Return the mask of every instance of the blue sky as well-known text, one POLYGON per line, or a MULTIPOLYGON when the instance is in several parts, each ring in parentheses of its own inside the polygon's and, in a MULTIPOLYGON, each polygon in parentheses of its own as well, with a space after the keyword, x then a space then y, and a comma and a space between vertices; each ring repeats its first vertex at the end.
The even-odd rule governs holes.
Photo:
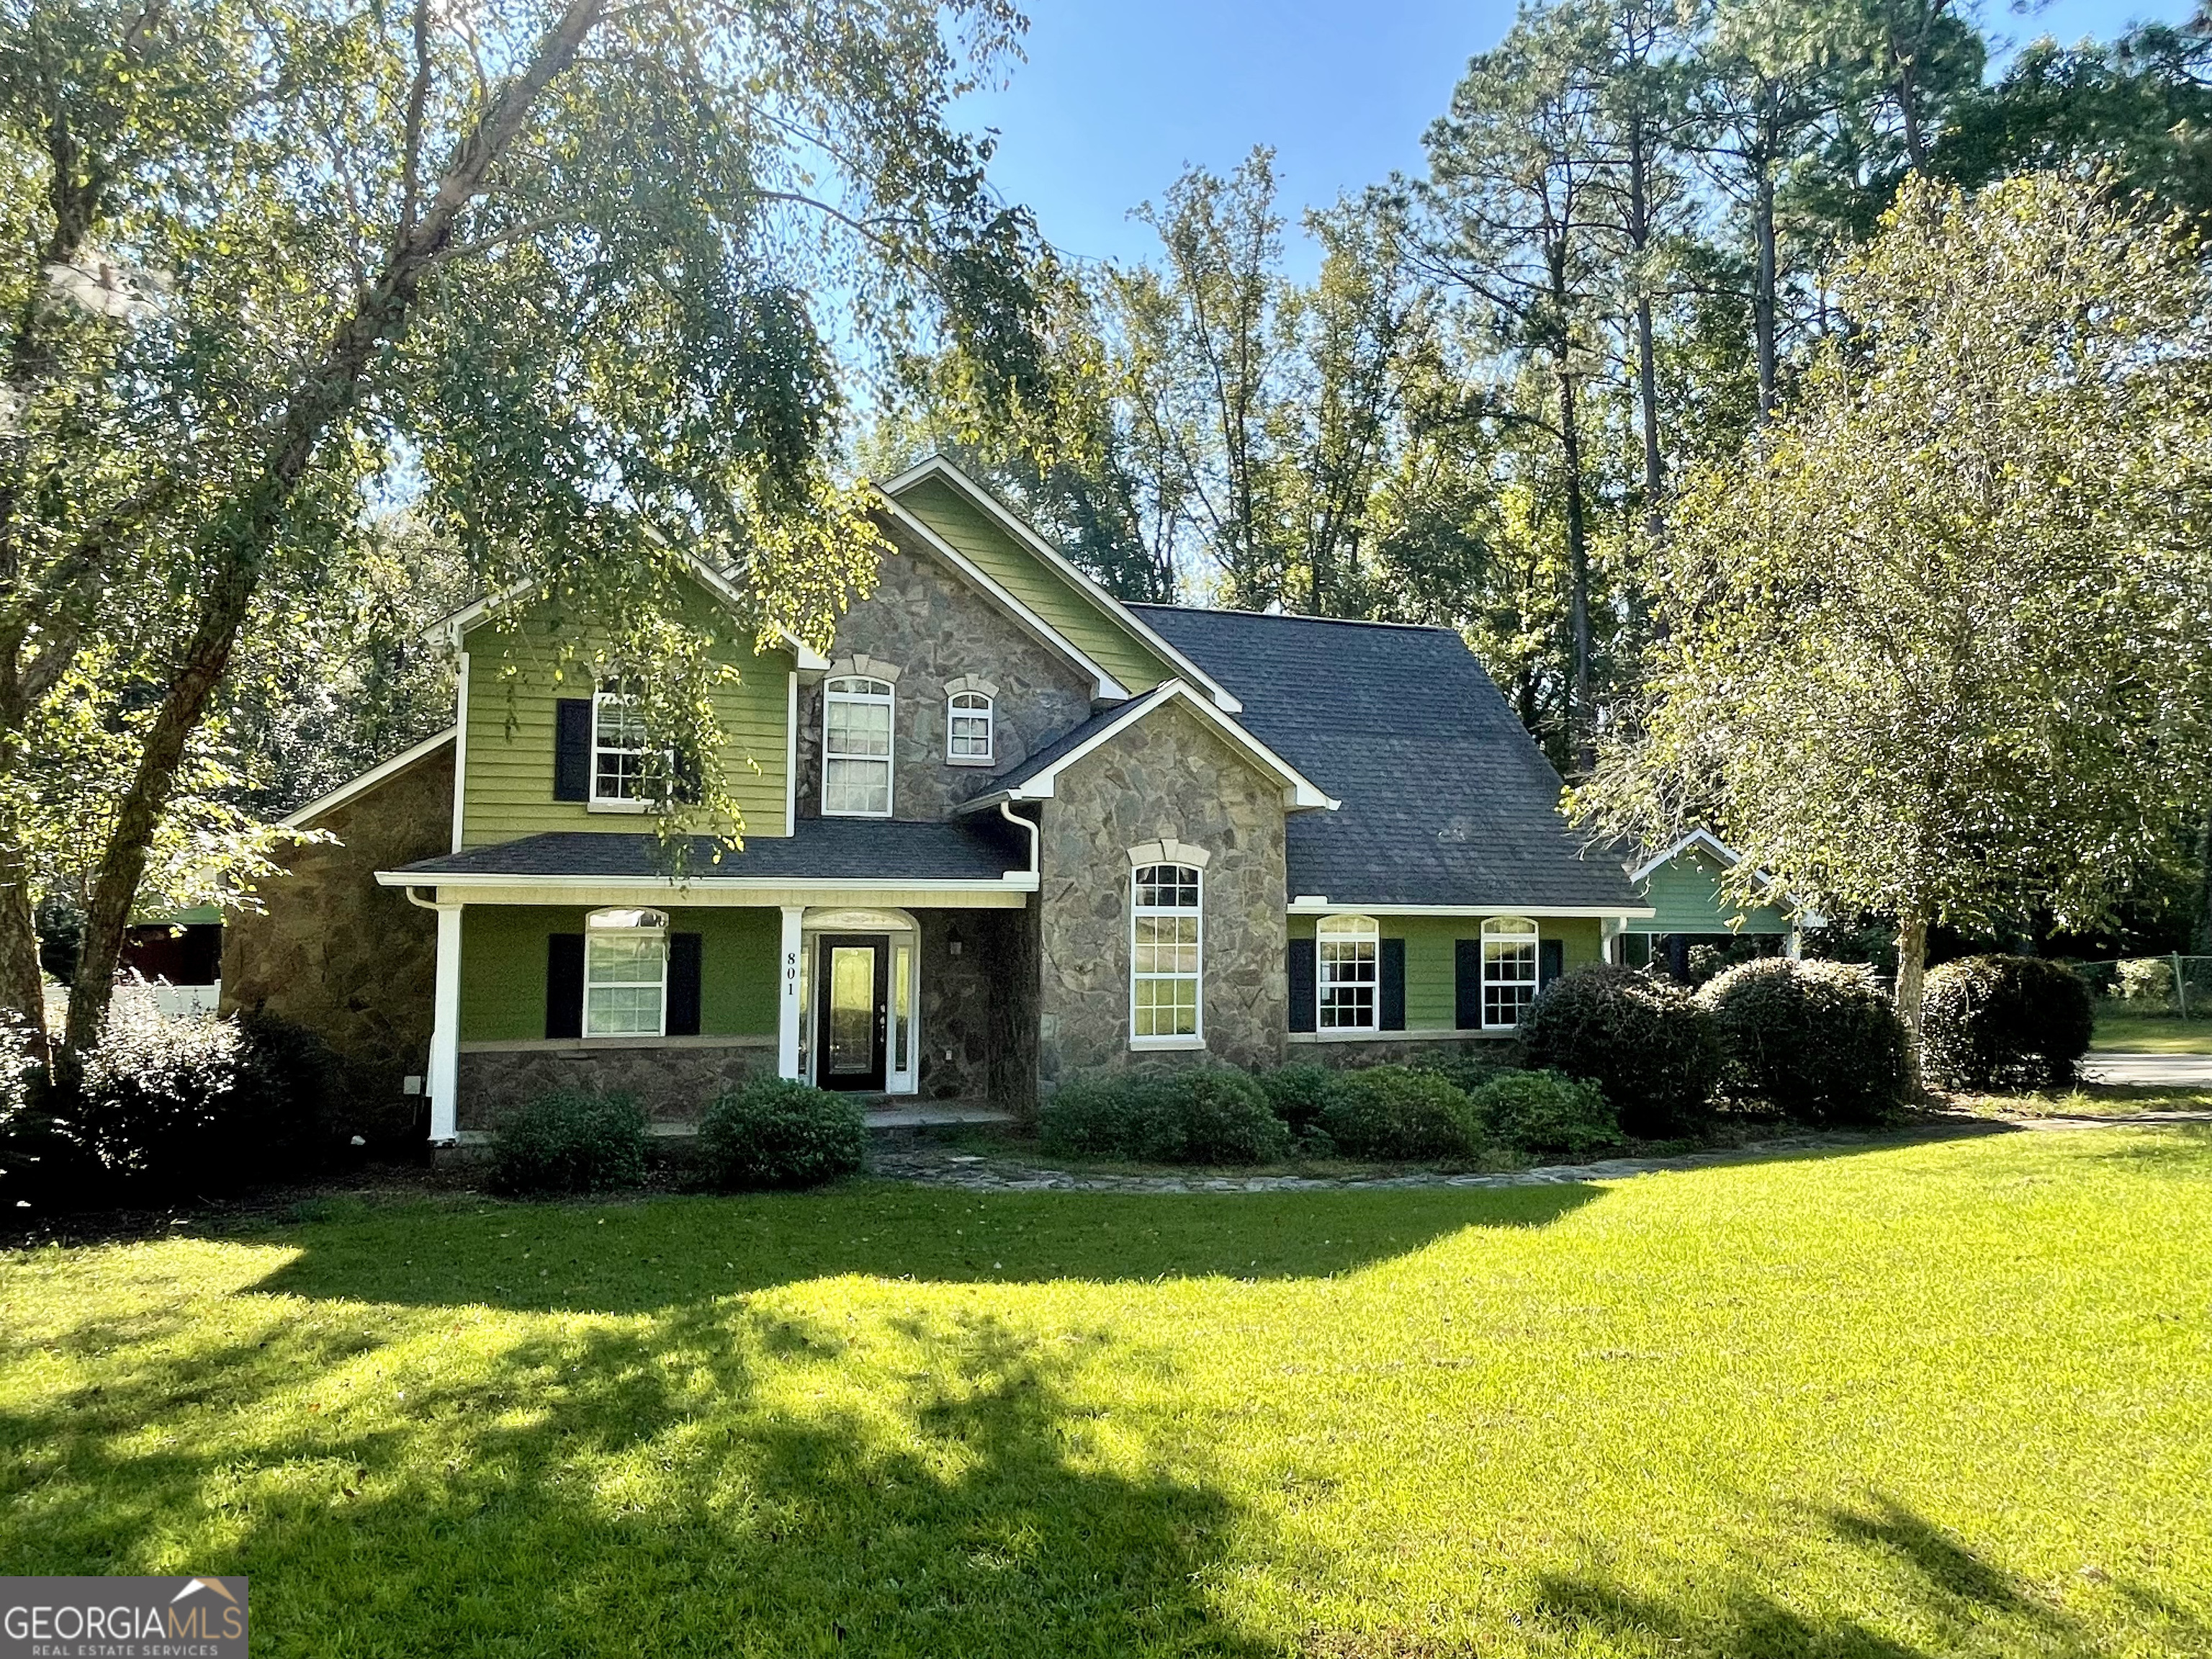
MULTIPOLYGON (((1492 45, 1512 20, 1510 0, 1029 0, 1028 62, 1012 66, 1005 88, 973 94, 960 108, 965 125, 998 128, 1002 143, 992 172, 1002 193, 1034 207, 1045 235, 1071 254, 1134 260, 1152 252, 1152 233, 1125 217, 1129 208, 1158 193, 1189 163, 1226 171, 1259 142, 1274 145, 1287 207, 1324 204, 1399 169, 1419 168, 1421 131, 1443 107, 1468 56, 1492 45)), ((2134 17, 2182 18, 2188 0, 2056 0, 2025 16, 1985 3, 1985 25, 2010 38, 2112 36, 2134 17)), ((1294 251, 1294 263, 1305 275, 1311 258, 1294 251)))

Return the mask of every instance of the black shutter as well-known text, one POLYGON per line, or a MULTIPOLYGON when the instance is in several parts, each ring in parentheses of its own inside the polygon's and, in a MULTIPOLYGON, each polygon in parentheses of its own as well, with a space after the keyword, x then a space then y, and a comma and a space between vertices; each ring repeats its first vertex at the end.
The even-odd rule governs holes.
POLYGON ((1380 941, 1380 981, 1379 1029, 1389 1030, 1406 1030, 1406 941, 1401 938, 1382 938, 1380 941))
POLYGON ((696 933, 673 933, 670 935, 667 974, 665 1034, 671 1036, 699 1035, 701 1028, 702 935, 696 933))
POLYGON ((1558 939, 1540 940, 1539 977, 1540 988, 1547 987, 1562 975, 1564 969, 1564 941, 1558 939))
POLYGON ((674 801, 679 805, 697 805, 702 799, 703 791, 701 768, 696 757, 679 750, 672 756, 672 793, 674 801))
POLYGON ((560 801, 586 802, 589 799, 592 756, 592 702, 589 699, 558 699, 556 703, 554 783, 553 798, 560 801))
POLYGON ((580 933, 557 933, 549 936, 546 985, 545 1033, 546 1038, 577 1038, 581 1036, 584 986, 585 936, 580 933))
POLYGON ((1289 1030, 1294 1032, 1311 1032, 1316 1029, 1316 944, 1314 939, 1291 939, 1288 944, 1289 1030))
POLYGON ((1481 946, 1480 939, 1462 939, 1455 940, 1455 1026, 1461 1030, 1479 1030, 1482 1027, 1481 946))

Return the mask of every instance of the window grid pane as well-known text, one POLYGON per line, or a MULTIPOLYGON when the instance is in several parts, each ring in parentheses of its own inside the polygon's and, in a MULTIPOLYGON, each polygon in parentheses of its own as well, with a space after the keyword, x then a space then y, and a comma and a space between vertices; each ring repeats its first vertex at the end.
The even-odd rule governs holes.
POLYGON ((656 931, 628 936, 595 934, 586 937, 584 1035, 588 1036, 659 1035, 662 1030, 663 994, 666 960, 665 936, 656 931))
POLYGON ((1503 936, 1486 934, 1482 942, 1483 978, 1483 1018, 1486 1027, 1518 1026, 1534 999, 1539 981, 1539 952, 1535 930, 1515 925, 1503 936))
POLYGON ((849 677, 830 681, 825 690, 823 811, 833 814, 888 817, 890 811, 893 696, 888 682, 849 677))
POLYGON ((1326 1030, 1370 1030, 1376 1028, 1377 988, 1379 985, 1379 940, 1374 933, 1323 935, 1318 940, 1318 1025, 1326 1030))
POLYGON ((1139 867, 1133 875, 1132 1035, 1138 1038, 1194 1037, 1199 1035, 1202 947, 1199 871, 1192 866, 1164 865, 1139 867))
POLYGON ((642 717, 626 696, 603 693, 594 699, 593 773, 592 794, 599 800, 634 800, 646 797, 646 730, 642 717))

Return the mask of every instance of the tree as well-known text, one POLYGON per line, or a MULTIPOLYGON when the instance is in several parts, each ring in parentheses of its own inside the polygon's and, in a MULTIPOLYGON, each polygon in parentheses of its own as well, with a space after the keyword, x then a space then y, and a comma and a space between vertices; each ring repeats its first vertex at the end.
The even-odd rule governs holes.
POLYGON ((1586 823, 1650 844, 1703 823, 1744 853, 1731 888, 1750 900, 1760 870, 1816 908, 1894 917, 1899 946, 1898 1007, 1917 1036, 1928 930, 1937 923, 1977 926, 2046 906, 2063 926, 2097 920, 2196 815, 2212 781, 2212 566, 2200 531, 2212 478, 2212 284, 2183 230, 2060 176, 2035 173, 1994 185, 1977 198, 1909 180, 1876 240, 1847 262, 1838 283, 1851 329, 1818 352, 1795 405, 1735 463, 1703 469, 1682 489, 1657 591, 1670 628, 1653 654, 1639 718, 1607 739, 1597 774, 1571 800, 1586 823))
POLYGON ((123 12, 74 0, 26 0, 0 59, 0 999, 40 1018, 30 894, 43 733, 71 728, 72 698, 127 738, 92 878, 69 1044, 79 1054, 97 1039, 125 928, 185 771, 250 635, 293 593, 342 580, 375 503, 402 495, 489 586, 521 580, 603 620, 610 642, 589 672, 635 674, 655 687, 646 716, 702 774, 701 823, 741 832, 720 775, 698 641, 665 618, 681 549, 698 549, 738 573, 764 626, 820 637, 877 549, 862 500, 832 475, 840 395, 822 303, 848 307, 851 334, 890 362, 933 326, 1007 387, 1034 375, 1025 220, 983 190, 987 152, 942 118, 963 71, 1006 51, 1020 21, 1003 0, 971 0, 939 14, 872 0, 827 9, 778 0, 539 0, 491 11, 342 0, 156 0, 123 12))

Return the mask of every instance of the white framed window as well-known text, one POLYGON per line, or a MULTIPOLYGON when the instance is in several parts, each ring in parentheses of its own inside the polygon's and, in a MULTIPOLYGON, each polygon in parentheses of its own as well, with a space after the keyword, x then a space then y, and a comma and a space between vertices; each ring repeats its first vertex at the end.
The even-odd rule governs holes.
POLYGON ((892 731, 895 691, 890 681, 863 676, 843 676, 826 681, 824 696, 824 738, 822 811, 825 816, 891 816, 892 731))
POLYGON ((1536 922, 1523 918, 1494 917, 1485 920, 1481 928, 1482 983, 1482 1014, 1484 1029, 1510 1029, 1518 1026, 1535 997, 1539 985, 1539 930, 1536 922))
POLYGON ((617 689, 595 693, 592 708, 592 757, 590 804, 597 807, 642 811, 649 805, 647 776, 648 754, 646 726, 635 697, 617 689))
POLYGON ((1344 1030, 1373 1030, 1378 1029, 1379 965, 1379 925, 1372 917, 1354 915, 1324 917, 1317 923, 1317 1029, 1344 1030))
POLYGON ((953 764, 987 764, 994 758, 994 701, 992 696, 977 690, 953 691, 947 698, 947 761, 953 764))
POLYGON ((659 1036, 665 1033, 669 927, 665 913, 653 909, 617 908, 593 911, 586 918, 583 1033, 585 1036, 659 1036))
POLYGON ((1182 864, 1151 864, 1133 869, 1131 1041, 1133 1046, 1199 1046, 1202 1041, 1202 872, 1198 866, 1182 864))

